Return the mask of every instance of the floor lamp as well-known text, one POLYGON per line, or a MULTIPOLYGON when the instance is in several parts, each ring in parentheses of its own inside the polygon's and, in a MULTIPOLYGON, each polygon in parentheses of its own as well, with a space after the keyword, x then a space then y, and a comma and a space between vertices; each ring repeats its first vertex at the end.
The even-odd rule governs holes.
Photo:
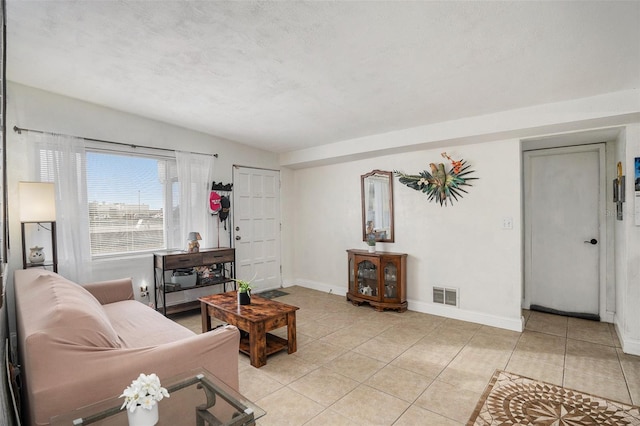
POLYGON ((55 273, 57 271, 57 253, 56 220, 55 189, 53 183, 43 182, 19 182, 19 203, 22 243, 23 268, 51 265, 55 273), (25 224, 29 223, 34 224, 38 227, 51 231, 52 263, 46 262, 43 254, 41 262, 37 256, 33 260, 27 261, 27 252, 25 234, 25 224), (50 230, 43 226, 42 223, 50 223, 50 230))

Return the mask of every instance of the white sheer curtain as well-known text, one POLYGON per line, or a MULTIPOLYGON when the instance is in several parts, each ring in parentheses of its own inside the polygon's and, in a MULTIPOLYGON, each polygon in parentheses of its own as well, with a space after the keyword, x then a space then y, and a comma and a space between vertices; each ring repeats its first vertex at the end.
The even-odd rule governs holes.
POLYGON ((213 156, 176 151, 177 174, 180 188, 179 195, 180 225, 182 241, 170 241, 171 246, 186 248, 188 232, 199 232, 202 238, 200 242, 200 247, 213 247, 213 220, 209 210, 209 199, 210 187, 213 176, 214 160, 213 156))
POLYGON ((91 281, 89 221, 86 182, 86 160, 84 139, 69 136, 50 134, 38 134, 28 133, 31 157, 31 164, 30 177, 33 181, 54 182, 56 193, 57 236, 58 258, 58 273, 75 282, 82 283, 91 281))

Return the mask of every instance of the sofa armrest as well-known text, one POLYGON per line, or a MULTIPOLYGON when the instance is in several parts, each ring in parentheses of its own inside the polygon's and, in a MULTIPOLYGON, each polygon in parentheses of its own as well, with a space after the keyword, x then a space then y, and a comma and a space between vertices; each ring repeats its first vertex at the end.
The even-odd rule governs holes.
POLYGON ((84 284, 83 287, 87 290, 103 305, 124 300, 133 300, 134 298, 132 278, 122 278, 124 279, 113 280, 84 284))

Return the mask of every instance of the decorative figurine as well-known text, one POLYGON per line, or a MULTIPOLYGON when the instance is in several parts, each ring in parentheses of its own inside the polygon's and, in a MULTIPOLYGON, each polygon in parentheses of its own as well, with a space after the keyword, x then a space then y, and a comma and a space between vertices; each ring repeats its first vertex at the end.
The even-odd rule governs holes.
POLYGON ((29 260, 31 264, 40 264, 44 263, 45 259, 45 253, 44 255, 43 247, 36 246, 31 248, 30 249, 29 260))
POLYGON ((201 235, 197 232, 190 232, 188 236, 188 240, 187 251, 189 253, 198 253, 199 251, 199 242, 197 241, 201 240, 201 235))

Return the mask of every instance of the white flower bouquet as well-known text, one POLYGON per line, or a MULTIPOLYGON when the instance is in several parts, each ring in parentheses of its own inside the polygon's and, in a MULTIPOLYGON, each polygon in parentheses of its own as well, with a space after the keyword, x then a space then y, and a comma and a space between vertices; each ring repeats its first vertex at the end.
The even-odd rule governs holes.
POLYGON ((161 386, 160 381, 157 375, 152 373, 151 375, 140 374, 136 380, 132 381, 131 385, 126 388, 120 397, 126 398, 121 408, 126 407, 131 412, 135 411, 136 407, 140 406, 145 409, 150 410, 156 403, 164 398, 170 396, 167 390, 161 386))

